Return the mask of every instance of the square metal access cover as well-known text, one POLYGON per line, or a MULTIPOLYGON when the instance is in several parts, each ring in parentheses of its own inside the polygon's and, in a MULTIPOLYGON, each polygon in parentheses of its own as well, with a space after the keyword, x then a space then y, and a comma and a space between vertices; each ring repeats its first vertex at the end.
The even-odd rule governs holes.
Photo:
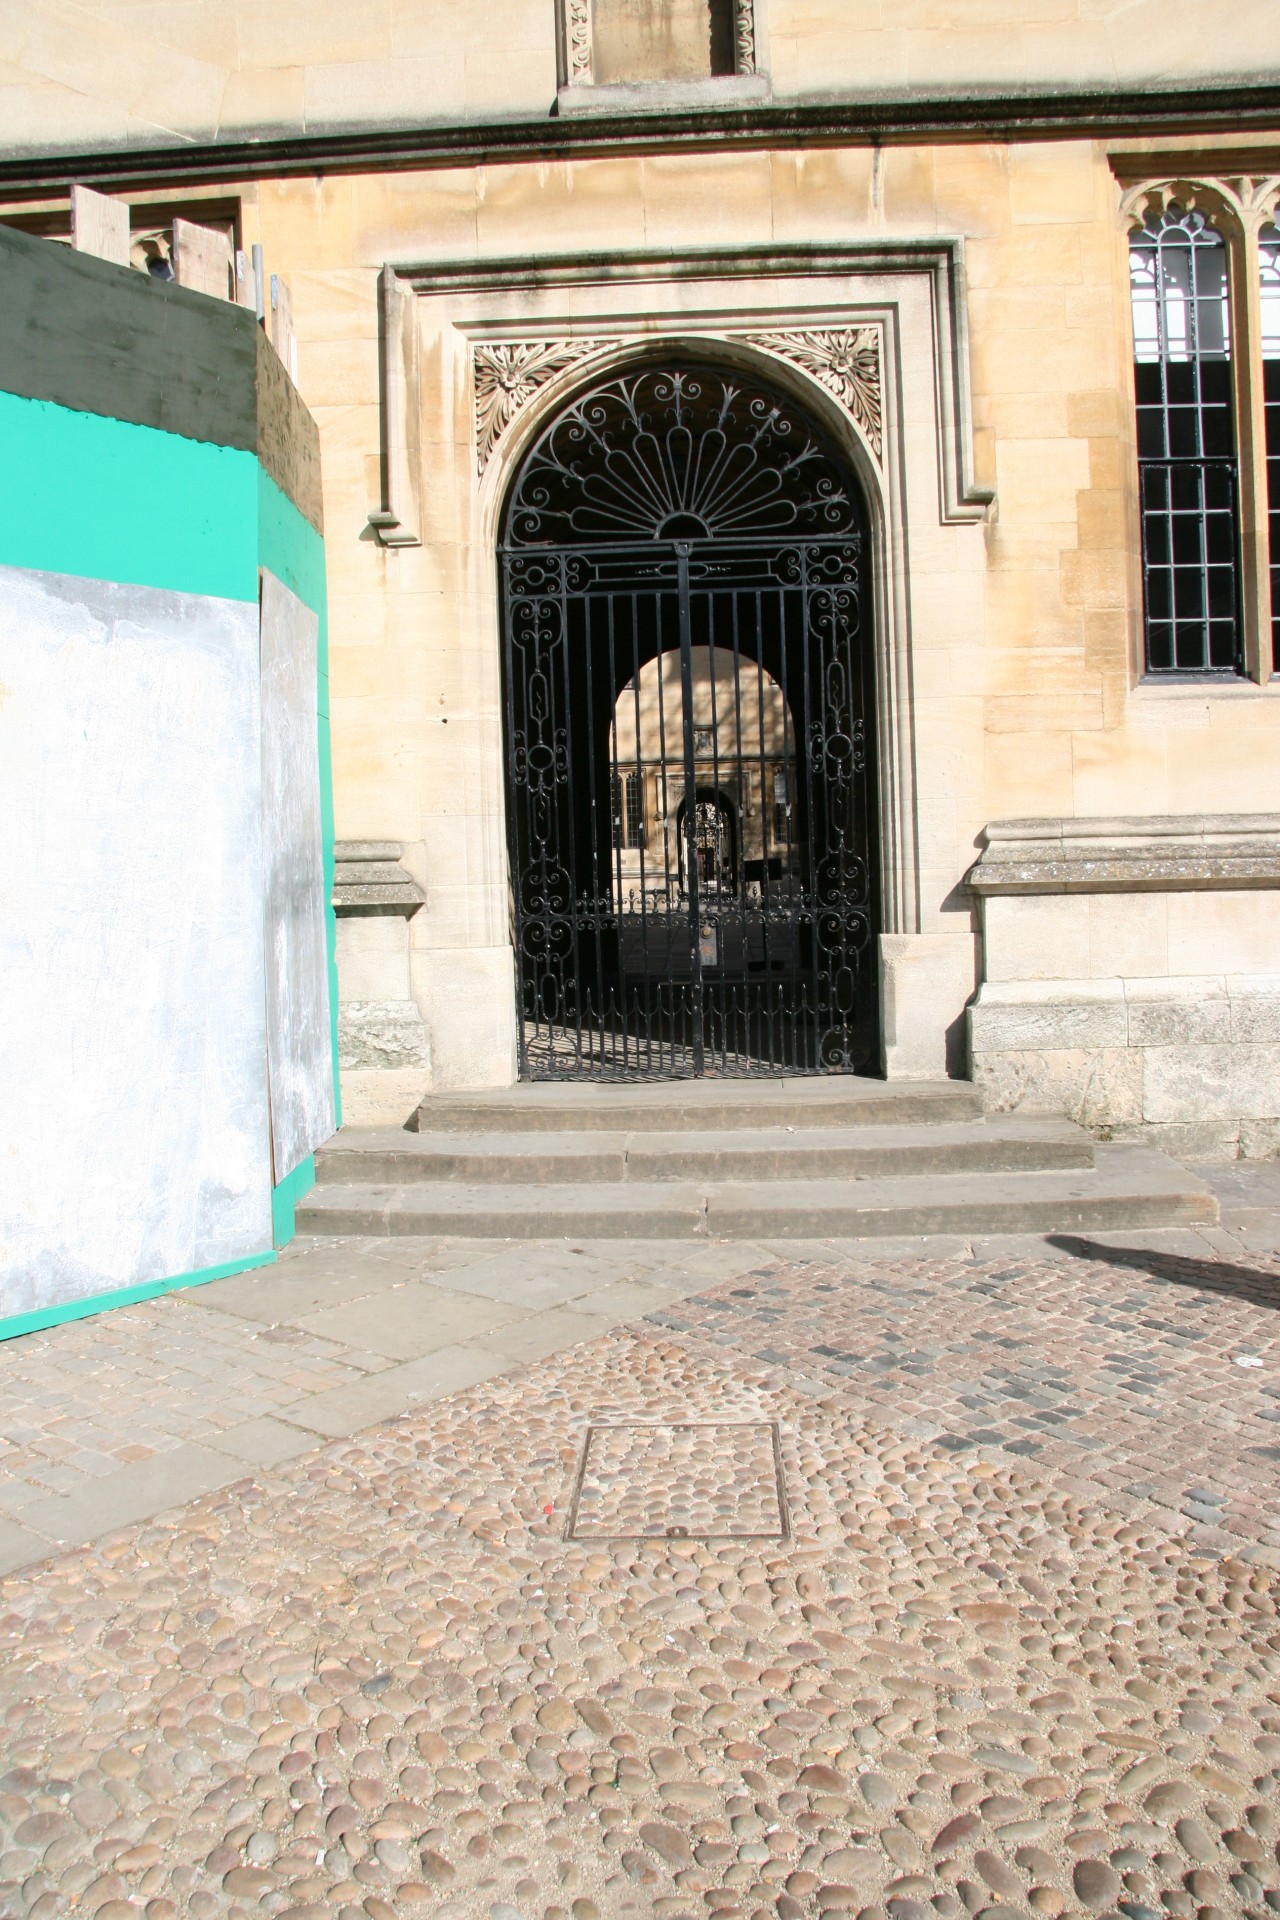
POLYGON ((657 1538, 786 1538, 790 1534, 777 1425, 766 1422, 657 1424, 594 1424, 587 1429, 566 1536, 579 1541, 657 1538))

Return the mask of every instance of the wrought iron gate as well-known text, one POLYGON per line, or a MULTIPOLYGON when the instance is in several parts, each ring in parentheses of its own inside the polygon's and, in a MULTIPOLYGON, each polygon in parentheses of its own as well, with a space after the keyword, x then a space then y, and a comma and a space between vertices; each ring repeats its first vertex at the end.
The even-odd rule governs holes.
POLYGON ((664 365, 608 380, 562 412, 524 460, 507 508, 502 546, 506 754, 513 924, 521 1015, 520 1074, 535 1079, 853 1072, 875 1068, 875 891, 868 789, 869 661, 862 634, 862 517, 856 492, 836 453, 788 401, 763 386, 696 365, 664 365))

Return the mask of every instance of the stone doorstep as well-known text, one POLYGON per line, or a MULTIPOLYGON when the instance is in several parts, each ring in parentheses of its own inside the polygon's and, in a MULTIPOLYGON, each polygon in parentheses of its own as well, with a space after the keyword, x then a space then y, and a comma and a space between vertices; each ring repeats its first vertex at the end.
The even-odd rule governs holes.
POLYGON ((470 1186, 450 1182, 376 1185, 340 1184, 316 1188, 297 1211, 299 1232, 359 1236, 435 1235, 464 1237, 715 1238, 896 1236, 944 1232, 993 1233, 1112 1227, 1217 1224, 1219 1203, 1207 1184, 1151 1148, 1136 1147, 1100 1148, 1093 1170, 944 1174, 862 1180, 776 1180, 740 1188, 727 1183, 659 1182, 470 1186))
POLYGON ((783 1079, 674 1081, 619 1083, 526 1082, 490 1093, 432 1096, 423 1101, 411 1125, 418 1132, 521 1132, 565 1129, 616 1131, 649 1128, 663 1131, 793 1125, 797 1127, 908 1124, 981 1118, 983 1110, 981 1096, 969 1081, 947 1080, 889 1082, 848 1076, 783 1079))
POLYGON ((665 1134, 654 1129, 618 1134, 604 1132, 407 1134, 400 1129, 343 1130, 336 1143, 317 1154, 317 1179, 326 1186, 346 1180, 362 1184, 405 1184, 427 1179, 498 1185, 598 1181, 726 1180, 890 1177, 900 1173, 1027 1171, 1091 1167, 1093 1141, 1070 1121, 1047 1115, 921 1126, 707 1131, 665 1134))

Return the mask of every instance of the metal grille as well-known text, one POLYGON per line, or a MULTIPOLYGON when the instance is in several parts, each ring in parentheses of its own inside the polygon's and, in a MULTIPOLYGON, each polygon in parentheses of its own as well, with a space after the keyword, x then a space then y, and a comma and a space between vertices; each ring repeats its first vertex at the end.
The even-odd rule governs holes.
POLYGON ((779 395, 697 366, 662 366, 605 383, 560 415, 529 455, 512 491, 501 552, 512 905, 522 1018, 521 1074, 538 1078, 849 1072, 876 1060, 873 885, 867 788, 867 702, 860 507, 836 455, 779 395))
POLYGON ((1198 214, 1173 208, 1152 217, 1130 242, 1143 559, 1146 663, 1149 673, 1238 673, 1243 669, 1239 609, 1239 533, 1227 259, 1223 238, 1198 214))
POLYGON ((1260 235, 1262 344, 1268 490, 1273 670, 1280 673, 1280 229, 1272 225, 1263 228, 1260 235))

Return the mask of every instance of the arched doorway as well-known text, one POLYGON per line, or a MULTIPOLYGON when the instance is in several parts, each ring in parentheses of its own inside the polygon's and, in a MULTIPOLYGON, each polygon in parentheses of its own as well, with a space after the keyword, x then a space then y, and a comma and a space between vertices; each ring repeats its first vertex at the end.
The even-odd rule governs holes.
POLYGON ((846 462, 821 428, 768 383, 693 361, 651 364, 607 378, 560 411, 522 461, 506 503, 501 536, 505 734, 513 929, 520 997, 522 1078, 874 1072, 877 1062, 872 668, 862 498, 846 462))

